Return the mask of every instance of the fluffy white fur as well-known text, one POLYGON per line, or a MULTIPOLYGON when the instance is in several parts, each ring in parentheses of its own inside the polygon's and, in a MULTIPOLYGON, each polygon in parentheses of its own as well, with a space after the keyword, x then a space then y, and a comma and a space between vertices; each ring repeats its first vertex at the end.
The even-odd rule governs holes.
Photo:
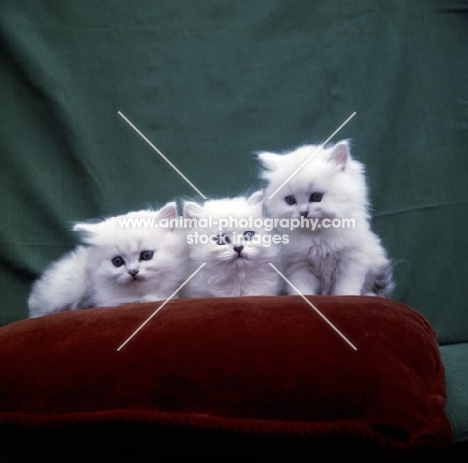
MULTIPOLYGON (((332 146, 323 147, 317 151, 319 145, 305 145, 285 154, 263 152, 256 154, 263 168, 262 177, 266 181, 265 194, 265 208, 267 216, 275 218, 299 218, 318 219, 317 224, 322 225, 322 219, 355 219, 355 228, 318 227, 313 231, 309 228, 297 228, 287 232, 290 238, 288 244, 283 244, 281 253, 282 267, 286 277, 304 294, 347 295, 369 295, 388 296, 393 289, 392 266, 379 239, 371 229, 364 166, 351 157, 348 140, 344 140, 332 146), (298 171, 272 198, 267 199, 302 165, 298 171)), ((287 288, 287 294, 298 294, 289 284, 287 288)))
POLYGON ((206 264, 187 284, 182 290, 184 297, 225 297, 263 295, 277 295, 280 287, 279 276, 269 264, 277 265, 278 245, 263 246, 262 241, 267 244, 266 233, 262 227, 245 227, 235 226, 223 228, 222 233, 227 239, 225 245, 222 236, 218 241, 217 236, 220 232, 217 222, 221 219, 233 219, 263 218, 263 195, 260 190, 248 197, 241 196, 233 198, 217 199, 208 200, 202 205, 190 201, 184 202, 184 219, 196 219, 196 225, 187 231, 187 236, 189 243, 191 273, 195 271, 202 263, 206 264), (196 243, 195 239, 196 234, 212 236, 212 240, 205 244, 196 243), (213 223, 211 227, 205 227, 202 220, 211 218, 213 223), (250 240, 244 238, 244 232, 255 232, 250 240), (236 251, 235 246, 243 246, 243 248, 236 251))
POLYGON ((98 223, 77 223, 73 228, 79 235, 84 243, 51 265, 34 284, 28 301, 30 317, 36 317, 55 312, 92 307, 110 307, 128 303, 164 300, 170 296, 187 277, 187 248, 184 234, 178 229, 165 227, 139 226, 122 226, 121 219, 152 219, 156 223, 165 218, 166 222, 177 217, 176 202, 167 203, 161 210, 142 210, 108 218, 98 223))

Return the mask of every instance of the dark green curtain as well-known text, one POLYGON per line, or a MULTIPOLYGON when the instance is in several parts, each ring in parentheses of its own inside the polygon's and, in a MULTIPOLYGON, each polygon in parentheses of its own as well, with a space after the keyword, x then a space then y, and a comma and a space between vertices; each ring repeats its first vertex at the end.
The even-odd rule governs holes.
POLYGON ((0 261, 1 324, 28 317, 26 302, 31 283, 46 266, 77 243, 69 228, 72 221, 111 215, 197 194, 117 113, 121 112, 208 197, 236 195, 258 185, 258 167, 251 153, 260 150, 284 151, 305 143, 321 143, 353 112, 357 114, 333 139, 351 138, 354 155, 366 164, 374 218, 373 226, 397 263, 395 299, 408 303, 428 317, 443 343, 468 341, 468 313, 465 291, 468 271, 467 231, 468 117, 467 1, 412 0, 254 1, 128 1, 1 0, 0 5, 0 261))

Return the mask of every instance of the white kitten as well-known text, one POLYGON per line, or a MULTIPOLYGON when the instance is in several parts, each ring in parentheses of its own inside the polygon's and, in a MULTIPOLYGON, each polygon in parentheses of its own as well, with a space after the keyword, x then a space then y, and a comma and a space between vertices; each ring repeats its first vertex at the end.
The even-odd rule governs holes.
MULTIPOLYGON (((344 140, 332 146, 325 147, 306 145, 286 154, 262 153, 257 154, 263 168, 262 178, 266 180, 265 197, 266 214, 270 217, 297 220, 302 218, 304 226, 288 230, 290 243, 282 245, 282 268, 286 276, 303 294, 348 295, 368 295, 389 296, 393 288, 392 266, 379 239, 371 230, 364 167, 360 162, 351 158, 348 141, 344 140), (299 170, 282 187, 278 189, 298 168, 299 170), (341 219, 352 219, 347 222, 341 219)), ((288 284, 287 289, 288 294, 297 294, 288 284)))
POLYGON ((187 247, 185 237, 181 231, 167 226, 169 220, 177 218, 176 202, 170 202, 158 211, 150 210, 137 211, 109 218, 97 223, 77 223, 73 228, 87 246, 81 245, 51 265, 34 284, 28 301, 30 318, 61 311, 92 307, 116 306, 128 303, 164 300, 170 296, 187 277, 187 247))
POLYGON ((263 195, 260 190, 249 197, 240 197, 208 200, 202 205, 189 201, 184 203, 184 219, 193 221, 193 227, 186 232, 190 253, 191 269, 192 273, 203 263, 207 264, 186 284, 182 291, 184 297, 224 297, 266 295, 278 295, 280 284, 278 275, 268 263, 277 265, 278 245, 274 244, 271 234, 266 232, 263 227, 263 195), (221 223, 229 219, 231 223, 221 223), (260 219, 256 224, 254 219, 260 219))

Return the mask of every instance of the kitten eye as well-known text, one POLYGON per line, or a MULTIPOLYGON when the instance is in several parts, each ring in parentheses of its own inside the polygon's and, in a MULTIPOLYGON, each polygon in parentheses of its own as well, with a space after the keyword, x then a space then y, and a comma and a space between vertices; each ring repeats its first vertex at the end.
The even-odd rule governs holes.
POLYGON ((227 244, 231 242, 230 238, 225 234, 218 234, 217 236, 213 236, 212 241, 217 244, 219 245, 223 245, 227 244))
POLYGON ((289 205, 293 205, 297 203, 295 197, 291 195, 284 197, 285 202, 289 205))
POLYGON ((154 252, 152 251, 142 251, 140 255, 140 260, 146 260, 144 261, 151 260, 154 254, 154 252))
POLYGON ((323 195, 323 193, 321 193, 315 192, 310 195, 309 202, 321 202, 323 195))
POLYGON ((116 267, 119 267, 123 265, 124 263, 124 261, 122 257, 118 256, 116 257, 115 257, 111 260, 112 264, 116 267))
POLYGON ((248 241, 252 240, 251 239, 255 234, 255 232, 253 231, 245 231, 243 235, 244 235, 245 239, 248 241))

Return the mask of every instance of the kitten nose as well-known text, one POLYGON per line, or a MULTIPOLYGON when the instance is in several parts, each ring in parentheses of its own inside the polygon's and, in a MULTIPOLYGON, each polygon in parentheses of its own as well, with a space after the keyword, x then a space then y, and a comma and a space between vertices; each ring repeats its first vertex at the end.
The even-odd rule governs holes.
POLYGON ((128 268, 128 273, 133 277, 135 277, 139 272, 139 270, 135 268, 130 268, 129 270, 128 268))
POLYGON ((308 214, 308 210, 304 211, 300 211, 300 216, 304 217, 306 218, 308 214))
POLYGON ((239 254, 237 255, 240 255, 242 250, 243 250, 244 246, 242 245, 238 246, 234 246, 234 250, 239 254))

